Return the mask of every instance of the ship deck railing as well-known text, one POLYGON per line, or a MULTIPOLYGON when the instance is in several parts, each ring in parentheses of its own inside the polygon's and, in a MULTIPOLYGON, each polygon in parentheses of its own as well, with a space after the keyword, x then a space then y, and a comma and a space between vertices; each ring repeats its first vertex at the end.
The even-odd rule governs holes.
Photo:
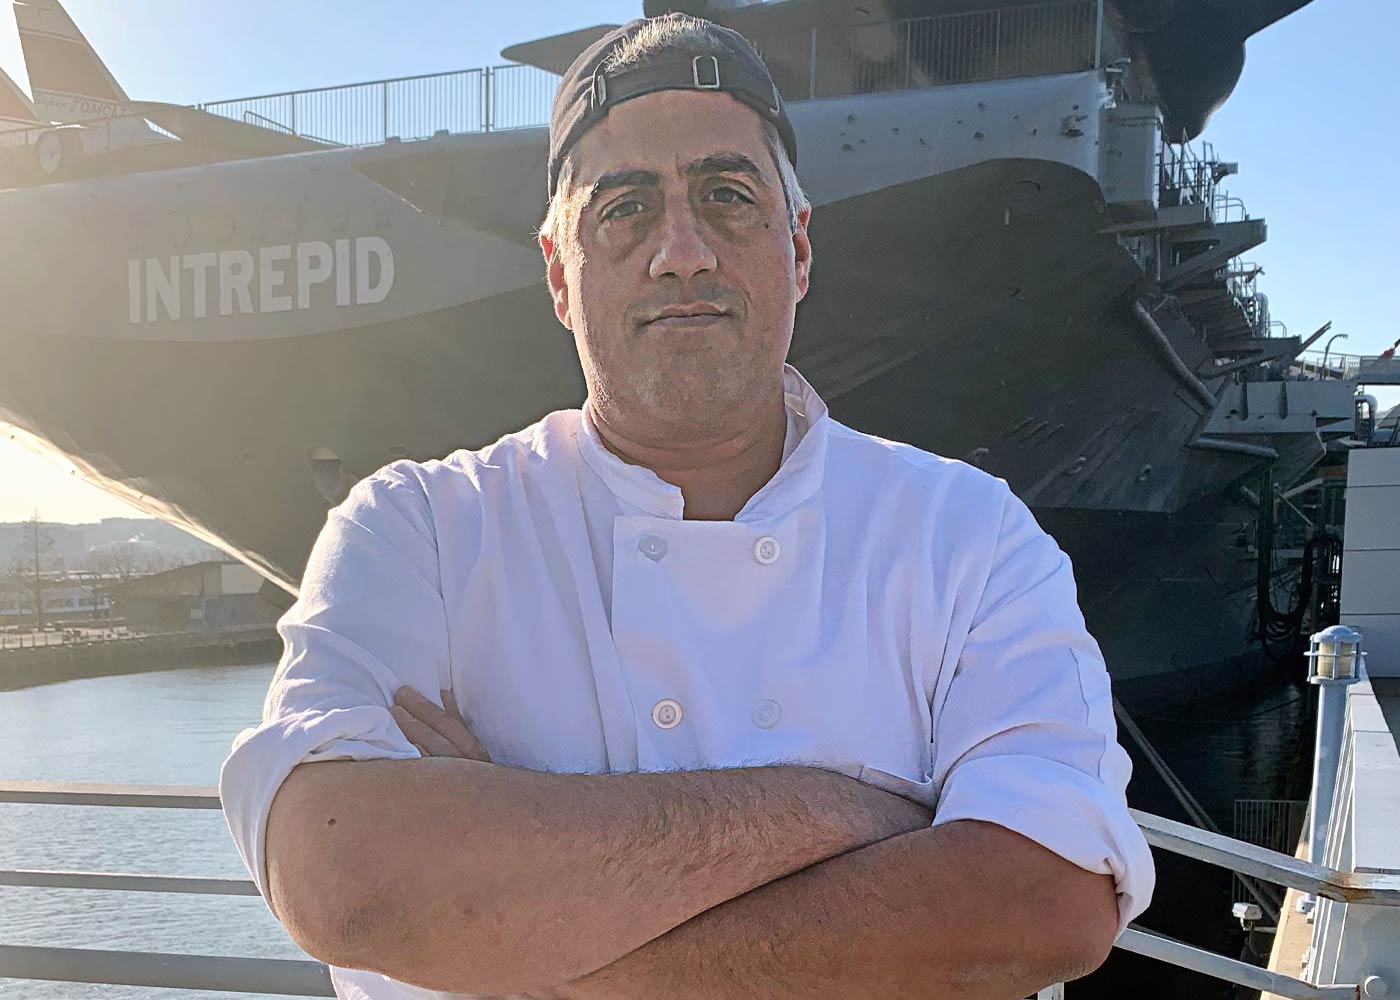
MULTIPOLYGON (((753 39, 770 66, 778 88, 788 102, 1094 70, 1102 66, 1105 18, 1103 0, 1047 0, 1035 3, 849 25, 822 26, 753 39)), ((547 126, 559 75, 530 65, 505 64, 212 101, 194 105, 194 109, 336 147, 368 147, 396 138, 406 141, 451 135, 547 126)), ((95 132, 93 146, 128 119, 150 122, 135 114, 77 123, 95 132)), ((45 127, 0 134, 0 145, 30 146, 45 127)))
POLYGON ((1366 385, 1400 385, 1400 358, 1357 354, 1340 354, 1335 352, 1311 350, 1300 353, 1293 366, 1301 376, 1313 379, 1351 381, 1366 385))
POLYGON ((1202 212, 1199 222, 1218 225, 1246 221, 1251 218, 1243 200, 1221 187, 1222 180, 1234 172, 1234 166, 1219 159, 1211 142, 1202 142, 1199 153, 1189 142, 1163 142, 1157 158, 1157 204, 1164 207, 1198 205, 1202 212))
MULTIPOLYGON (((267 959, 7 944, 0 943, 0 978, 223 992, 322 997, 334 995, 327 966, 314 960, 267 959)), ((1137 810, 1133 815, 1152 846, 1355 908, 1400 910, 1400 873, 1337 870, 1137 810)), ((1115 947, 1242 986, 1297 1000, 1356 1000, 1379 993, 1363 991, 1366 982, 1317 985, 1186 944, 1132 925, 1118 939, 1115 947)), ((141 786, 23 781, 0 782, 0 803, 9 803, 177 809, 221 809, 216 789, 209 787, 141 786)), ((246 879, 177 877, 144 874, 0 869, 0 886, 244 896, 258 896, 256 885, 246 879)), ((1043 998, 1063 996, 1059 983, 1041 992, 1043 998)))

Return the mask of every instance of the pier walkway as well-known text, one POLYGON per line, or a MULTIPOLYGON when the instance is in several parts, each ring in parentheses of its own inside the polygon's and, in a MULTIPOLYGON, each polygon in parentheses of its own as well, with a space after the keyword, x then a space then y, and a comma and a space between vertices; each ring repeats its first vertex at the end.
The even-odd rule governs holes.
MULTIPOLYGON (((1313 677, 1319 691, 1316 777, 1310 817, 1298 855, 1344 871, 1381 874, 1400 882, 1400 670, 1400 448, 1360 449, 1349 454, 1340 621, 1360 633, 1365 660, 1354 681, 1344 669, 1335 678, 1313 677)), ((1385 989, 1400 995, 1400 912, 1289 892, 1269 963, 1272 970, 1321 982, 1355 982, 1364 986, 1368 976, 1374 979, 1369 997, 1385 989)))

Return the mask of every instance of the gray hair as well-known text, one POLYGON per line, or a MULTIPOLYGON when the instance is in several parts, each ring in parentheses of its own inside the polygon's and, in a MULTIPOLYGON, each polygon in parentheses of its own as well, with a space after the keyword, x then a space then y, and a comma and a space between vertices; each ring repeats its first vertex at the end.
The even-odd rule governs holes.
MULTIPOLYGON (((673 13, 650 19, 646 25, 612 52, 603 65, 604 74, 618 73, 661 58, 673 52, 724 55, 733 48, 733 40, 716 30, 712 23, 683 14, 673 13)), ((791 231, 797 232, 800 214, 810 208, 810 202, 802 188, 794 166, 773 123, 760 118, 763 139, 777 167, 791 231)), ((570 208, 573 176, 573 157, 566 153, 554 192, 539 231, 557 248, 573 229, 564 224, 572 221, 570 208)))

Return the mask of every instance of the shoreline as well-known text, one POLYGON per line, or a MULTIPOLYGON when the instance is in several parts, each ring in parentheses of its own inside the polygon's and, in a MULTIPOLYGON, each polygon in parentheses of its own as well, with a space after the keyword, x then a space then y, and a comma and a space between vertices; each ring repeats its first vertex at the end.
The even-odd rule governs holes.
POLYGON ((278 661, 283 646, 274 626, 216 632, 189 632, 145 634, 97 642, 75 642, 0 652, 0 692, 81 679, 205 666, 248 665, 278 661))

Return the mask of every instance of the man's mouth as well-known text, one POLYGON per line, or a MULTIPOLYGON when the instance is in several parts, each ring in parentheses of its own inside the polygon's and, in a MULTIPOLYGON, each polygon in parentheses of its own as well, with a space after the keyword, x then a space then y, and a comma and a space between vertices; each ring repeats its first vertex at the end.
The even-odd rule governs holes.
POLYGON ((662 329, 676 329, 699 328, 715 324, 727 316, 727 312, 719 306, 708 303, 696 303, 685 305, 668 307, 662 310, 644 325, 662 329))

